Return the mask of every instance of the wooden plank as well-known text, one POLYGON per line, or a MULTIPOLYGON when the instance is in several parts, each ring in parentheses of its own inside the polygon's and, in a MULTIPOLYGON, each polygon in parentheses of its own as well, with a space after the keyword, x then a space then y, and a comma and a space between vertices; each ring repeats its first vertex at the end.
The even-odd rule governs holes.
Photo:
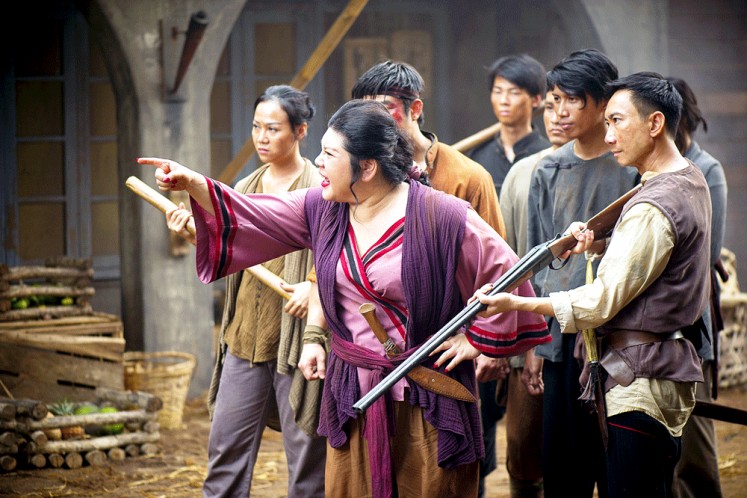
MULTIPOLYGON (((84 325, 56 326, 19 329, 11 329, 15 332, 32 335, 39 334, 54 334, 62 336, 103 336, 115 338, 121 338, 123 335, 123 328, 121 323, 117 324, 96 324, 84 325)), ((8 329, 0 328, 0 335, 4 334, 8 329)))
POLYGON ((100 337, 92 336, 67 336, 56 334, 30 334, 14 331, 1 331, 0 336, 0 343, 32 347, 47 350, 74 354, 85 357, 103 359, 122 363, 125 346, 125 340, 121 338, 100 337))
POLYGON ((54 329, 58 327, 76 326, 80 326, 92 324, 108 324, 122 328, 122 323, 118 316, 99 312, 95 312, 90 315, 80 316, 63 317, 51 320, 20 320, 0 323, 0 330, 19 330, 42 329, 47 328, 54 329))
POLYGON ((95 387, 105 387, 113 389, 124 389, 124 367, 122 363, 80 357, 33 348, 8 344, 3 344, 0 356, 0 378, 6 385, 14 397, 26 397, 54 403, 66 397, 72 401, 92 399, 95 387))

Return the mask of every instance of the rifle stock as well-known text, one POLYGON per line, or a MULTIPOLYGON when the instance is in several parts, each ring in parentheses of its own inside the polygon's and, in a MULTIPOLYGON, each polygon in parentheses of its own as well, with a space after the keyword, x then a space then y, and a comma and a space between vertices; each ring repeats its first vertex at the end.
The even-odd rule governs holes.
MULTIPOLYGON (((476 300, 469 304, 438 331, 422 344, 413 354, 394 369, 378 384, 352 406, 356 411, 363 412, 411 370, 423 361, 446 340, 476 317, 478 313, 485 309, 485 305, 476 300)), ((538 272, 550 264, 554 259, 575 246, 576 240, 572 234, 564 234, 534 247, 522 258, 496 281, 487 295, 491 296, 503 292, 511 292, 538 272)), ((641 189, 639 184, 587 221, 587 228, 593 230, 597 240, 607 237, 612 231, 624 205, 641 189)))

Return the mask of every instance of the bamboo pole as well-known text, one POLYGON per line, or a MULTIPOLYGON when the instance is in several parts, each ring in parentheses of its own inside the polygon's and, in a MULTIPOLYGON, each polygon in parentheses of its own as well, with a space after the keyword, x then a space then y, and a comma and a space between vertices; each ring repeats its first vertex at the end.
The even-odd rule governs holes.
MULTIPOLYGON (((351 0, 339 16, 301 69, 288 84, 302 91, 318 72, 353 24, 369 0, 351 0)), ((230 185, 255 151, 253 142, 250 136, 237 154, 216 179, 230 185)))
POLYGON ((501 126, 500 121, 453 144, 452 147, 462 153, 478 146, 489 140, 499 131, 501 126))
MULTIPOLYGON (((134 176, 130 176, 126 181, 126 185, 135 193, 155 207, 165 213, 178 207, 173 202, 153 189, 138 178, 134 176)), ((281 287, 281 283, 287 284, 283 279, 261 265, 256 265, 247 269, 254 276, 264 284, 286 300, 290 299, 291 295, 281 287)), ((186 228, 191 234, 196 235, 195 224, 192 218, 186 228)))

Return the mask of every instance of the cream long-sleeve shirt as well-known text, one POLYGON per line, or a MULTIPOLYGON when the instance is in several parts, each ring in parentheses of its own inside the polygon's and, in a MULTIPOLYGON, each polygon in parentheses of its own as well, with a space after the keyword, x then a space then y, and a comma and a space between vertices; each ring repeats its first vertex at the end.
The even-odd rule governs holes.
MULTIPOLYGON (((631 208, 617 226, 598 268, 597 276, 592 283, 567 291, 553 293, 549 295, 562 333, 575 333, 583 329, 599 327, 617 314, 637 296, 647 289, 662 273, 668 262, 674 246, 675 234, 671 223, 659 209, 648 203, 640 203, 631 208)), ((674 437, 679 437, 695 403, 695 384, 645 378, 637 378, 628 386, 617 385, 606 393, 607 417, 631 411, 642 411, 662 423, 674 437)), ((644 182, 654 175, 648 173, 642 178, 644 182)))

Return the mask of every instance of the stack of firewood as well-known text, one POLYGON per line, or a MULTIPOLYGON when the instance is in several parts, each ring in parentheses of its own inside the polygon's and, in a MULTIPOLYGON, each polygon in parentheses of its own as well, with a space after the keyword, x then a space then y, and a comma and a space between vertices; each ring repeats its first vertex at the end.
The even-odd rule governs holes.
POLYGON ((59 257, 47 259, 44 266, 28 266, 8 267, 0 264, 0 321, 7 321, 37 319, 45 319, 92 314, 92 308, 89 302, 96 290, 90 285, 93 278, 92 264, 90 259, 77 259, 59 257))
POLYGON ((147 455, 157 453, 160 427, 157 421, 157 412, 163 406, 160 398, 141 392, 128 392, 99 388, 96 392, 96 404, 105 403, 120 410, 113 413, 94 413, 83 415, 49 416, 48 405, 43 402, 25 399, 0 398, 0 469, 7 471, 26 465, 38 468, 49 466, 54 467, 78 468, 86 464, 95 466, 105 464, 107 460, 122 460, 128 456, 147 455), (59 435, 61 429, 72 427, 98 427, 121 423, 125 429, 119 434, 94 436, 86 435, 79 439, 62 439, 59 435))

